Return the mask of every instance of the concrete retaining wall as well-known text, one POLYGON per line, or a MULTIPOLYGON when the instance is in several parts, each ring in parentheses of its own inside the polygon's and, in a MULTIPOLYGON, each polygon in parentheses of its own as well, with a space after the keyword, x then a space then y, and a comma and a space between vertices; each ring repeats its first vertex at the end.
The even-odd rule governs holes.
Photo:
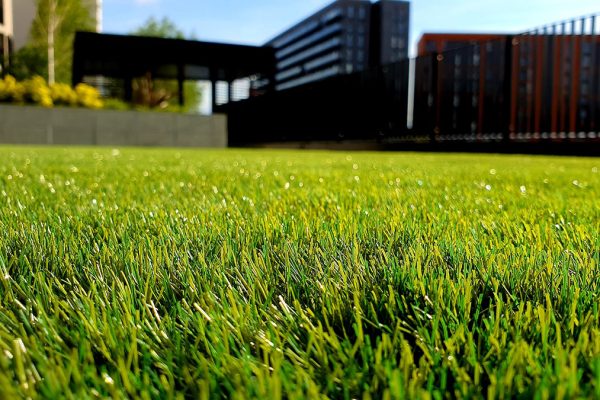
POLYGON ((204 116, 169 113, 138 112, 133 111, 92 110, 72 108, 56 108, 48 109, 32 106, 0 105, 0 143, 7 144, 89 145, 114 146, 223 147, 227 146, 227 120, 225 115, 204 116))

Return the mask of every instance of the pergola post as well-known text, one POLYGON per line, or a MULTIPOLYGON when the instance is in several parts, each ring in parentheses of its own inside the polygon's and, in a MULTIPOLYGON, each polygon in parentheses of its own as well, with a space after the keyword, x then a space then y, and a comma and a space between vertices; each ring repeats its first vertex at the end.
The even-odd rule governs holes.
POLYGON ((233 102, 234 92, 234 81, 229 81, 228 84, 228 102, 231 103, 233 102))
POLYGON ((133 88, 132 83, 133 79, 132 79, 131 75, 127 75, 124 79, 124 100, 127 102, 131 103, 133 100, 133 88))
POLYGON ((185 103, 184 84, 185 75, 184 74, 184 67, 182 64, 178 64, 177 67, 177 71, 178 93, 178 98, 179 106, 183 107, 185 103))
POLYGON ((212 105, 212 109, 211 111, 214 115, 217 105, 217 98, 216 100, 217 94, 216 86, 217 82, 214 76, 214 75, 211 74, 211 78, 210 83, 211 81, 212 105))

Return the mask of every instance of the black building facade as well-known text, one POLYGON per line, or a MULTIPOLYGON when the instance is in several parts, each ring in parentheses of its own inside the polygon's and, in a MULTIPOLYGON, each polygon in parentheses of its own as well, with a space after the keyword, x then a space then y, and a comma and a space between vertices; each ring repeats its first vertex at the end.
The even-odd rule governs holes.
POLYGON ((274 81, 276 90, 285 90, 339 75, 363 71, 367 68, 400 61, 408 58, 409 12, 409 2, 394 0, 381 0, 375 4, 367 0, 337 0, 284 32, 270 41, 266 45, 275 49, 276 63, 274 81))
POLYGON ((175 80, 178 85, 179 104, 184 105, 183 85, 185 81, 211 81, 213 110, 221 111, 218 107, 219 97, 225 97, 224 104, 236 97, 234 82, 253 76, 271 76, 274 63, 274 51, 268 47, 262 47, 174 39, 77 32, 75 38, 72 76, 74 86, 81 82, 96 85, 101 92, 131 102, 133 97, 133 79, 141 77, 150 77, 154 79, 175 80), (103 86, 99 87, 97 77, 102 77, 103 86))

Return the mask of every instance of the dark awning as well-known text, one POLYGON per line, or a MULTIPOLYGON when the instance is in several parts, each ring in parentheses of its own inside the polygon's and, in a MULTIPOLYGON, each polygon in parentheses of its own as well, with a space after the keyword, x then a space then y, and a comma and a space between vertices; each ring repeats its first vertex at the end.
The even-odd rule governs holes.
POLYGON ((271 75, 274 64, 274 50, 269 47, 262 47, 173 39, 78 32, 74 44, 73 75, 74 83, 82 82, 84 76, 101 76, 125 79, 143 75, 149 72, 156 78, 194 80, 218 80, 229 81, 254 75, 271 75))

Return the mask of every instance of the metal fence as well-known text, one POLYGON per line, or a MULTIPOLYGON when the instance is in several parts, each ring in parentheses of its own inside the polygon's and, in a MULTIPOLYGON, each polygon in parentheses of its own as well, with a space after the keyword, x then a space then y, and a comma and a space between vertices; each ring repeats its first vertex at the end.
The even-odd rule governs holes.
POLYGON ((572 141, 595 140, 600 136, 600 15, 593 15, 543 27, 525 33, 483 43, 479 43, 440 53, 419 57, 415 61, 415 83, 413 131, 427 136, 433 141, 461 140, 474 141, 529 141, 552 140, 572 141))

